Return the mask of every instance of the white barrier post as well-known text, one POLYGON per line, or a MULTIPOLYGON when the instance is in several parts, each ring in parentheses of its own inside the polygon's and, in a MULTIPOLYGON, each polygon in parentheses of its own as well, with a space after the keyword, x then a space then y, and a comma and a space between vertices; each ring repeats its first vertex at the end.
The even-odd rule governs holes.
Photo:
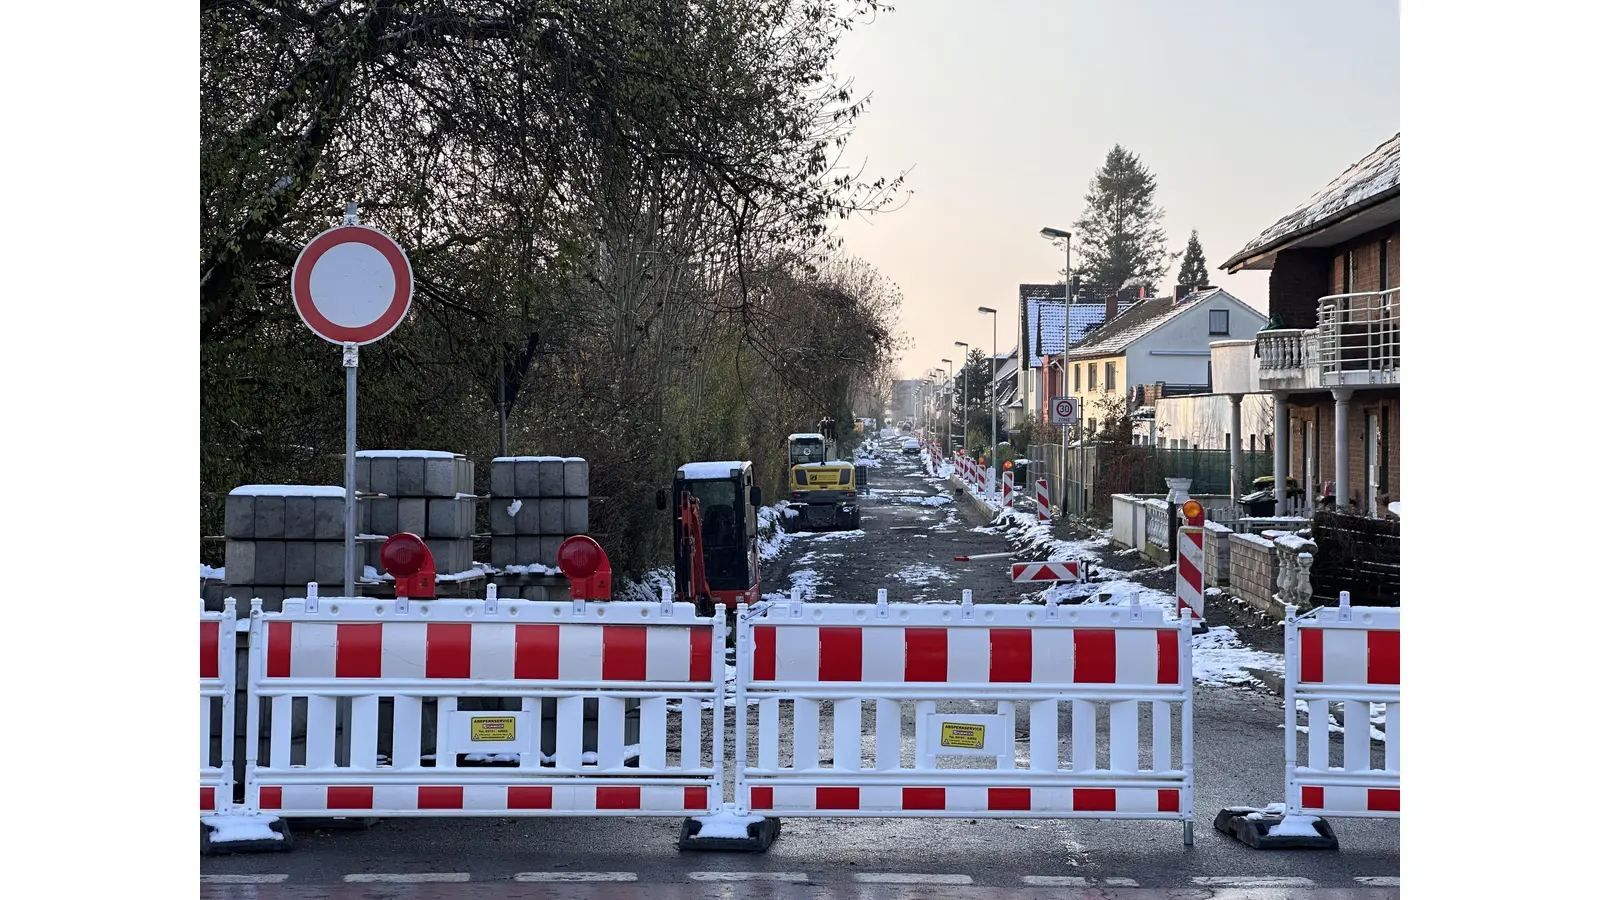
POLYGON ((1176 557, 1176 592, 1179 608, 1191 610, 1196 620, 1197 633, 1204 633, 1208 630, 1205 624, 1204 607, 1204 571, 1203 526, 1182 525, 1179 529, 1176 557))
POLYGON ((1003 508, 1011 509, 1013 505, 1014 485, 1014 474, 1012 470, 1008 469, 1004 471, 1003 480, 1003 491, 1002 502, 1003 508))

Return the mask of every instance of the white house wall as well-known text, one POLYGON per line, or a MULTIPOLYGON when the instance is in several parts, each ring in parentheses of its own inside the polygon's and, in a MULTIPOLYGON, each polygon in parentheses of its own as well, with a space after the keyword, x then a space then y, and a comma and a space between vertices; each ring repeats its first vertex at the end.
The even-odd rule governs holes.
MULTIPOLYGON (((1230 401, 1228 395, 1206 394, 1158 399, 1155 405, 1155 417, 1157 446, 1187 447, 1216 450, 1227 449, 1227 436, 1231 430, 1230 401)), ((1265 449, 1267 436, 1273 433, 1274 422, 1273 399, 1271 394, 1248 394, 1243 397, 1241 405, 1242 433, 1241 446, 1248 449, 1254 434, 1256 449, 1265 449)), ((1148 434, 1145 427, 1135 426, 1135 435, 1148 434)))
POLYGON ((1225 292, 1220 292, 1204 300, 1194 301, 1192 308, 1131 343, 1126 350, 1126 384, 1149 384, 1157 382, 1197 385, 1207 383, 1207 367, 1210 360, 1210 341, 1252 337, 1267 323, 1265 316, 1225 292), (1229 334, 1212 336, 1209 331, 1210 309, 1229 309, 1229 334), (1160 351, 1185 351, 1185 355, 1166 355, 1160 351))

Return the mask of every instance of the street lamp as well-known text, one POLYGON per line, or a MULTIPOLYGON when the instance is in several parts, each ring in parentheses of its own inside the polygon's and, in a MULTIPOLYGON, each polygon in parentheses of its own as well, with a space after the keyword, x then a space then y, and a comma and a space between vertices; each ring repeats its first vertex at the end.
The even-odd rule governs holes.
MULTIPOLYGON (((962 389, 963 403, 963 450, 965 450, 968 436, 968 428, 967 415, 970 404, 970 396, 968 392, 968 372, 970 360, 970 352, 963 352, 963 385, 962 389)), ((955 341, 954 346, 962 347, 964 351, 970 351, 970 346, 967 342, 955 341)), ((951 447, 952 454, 955 448, 951 447)))
MULTIPOLYGON (((1072 300, 1072 284, 1070 246, 1071 236, 1070 232, 1045 226, 1040 232, 1041 237, 1054 243, 1059 240, 1064 242, 1066 257, 1066 265, 1064 271, 1064 295, 1065 299, 1064 334, 1062 359, 1064 395, 1070 396, 1070 323, 1072 300)), ((1062 511, 1064 516, 1067 512, 1066 491, 1067 482, 1068 434, 1068 425, 1063 423, 1061 437, 1061 453, 1060 458, 1062 511)), ((1084 455, 1080 449, 1080 456, 1084 455)), ((1081 419, 1081 408, 1079 414, 1081 419)))
MULTIPOLYGON (((948 392, 950 396, 948 407, 949 413, 947 416, 947 438, 945 444, 946 452, 953 452, 953 448, 951 439, 953 428, 953 392, 948 392)), ((950 367, 948 371, 948 380, 953 380, 953 360, 947 359, 939 360, 950 367)))
POLYGON ((997 416, 998 384, 996 384, 997 368, 996 369, 998 311, 992 308, 980 306, 978 312, 992 316, 992 327, 993 331, 991 361, 991 433, 989 481, 989 493, 993 494, 995 481, 996 454, 998 441, 997 416))

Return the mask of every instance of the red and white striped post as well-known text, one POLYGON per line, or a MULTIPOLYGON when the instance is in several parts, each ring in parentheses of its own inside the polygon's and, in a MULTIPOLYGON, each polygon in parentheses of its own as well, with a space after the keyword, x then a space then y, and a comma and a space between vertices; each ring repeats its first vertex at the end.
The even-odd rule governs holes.
POLYGON ((1180 616, 1184 609, 1190 609, 1195 621, 1195 633, 1203 633, 1207 630, 1204 619, 1204 560, 1203 537, 1204 508, 1197 501, 1190 499, 1183 504, 1182 511, 1188 522, 1179 527, 1176 555, 1176 592, 1180 616))
POLYGON ((1006 469, 1003 475, 1003 491, 1002 504, 1004 508, 1010 508, 1013 506, 1014 494, 1014 472, 1010 469, 1006 469))
POLYGON ((1050 522, 1051 518, 1046 479, 1041 478, 1036 481, 1036 504, 1038 511, 1039 522, 1050 522))

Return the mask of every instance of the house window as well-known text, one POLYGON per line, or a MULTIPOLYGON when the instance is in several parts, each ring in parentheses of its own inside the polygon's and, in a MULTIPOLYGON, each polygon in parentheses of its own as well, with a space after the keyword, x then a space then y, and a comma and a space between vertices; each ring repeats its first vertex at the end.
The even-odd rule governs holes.
POLYGON ((1073 388, 1074 392, 1081 392, 1082 388, 1082 364, 1075 364, 1074 369, 1073 388))
POLYGON ((1225 309, 1213 309, 1209 311, 1210 326, 1209 335, 1227 335, 1229 331, 1229 311, 1225 309))
POLYGON ((1097 389, 1097 376, 1098 364, 1090 363, 1088 369, 1088 388, 1092 391, 1097 389))
POLYGON ((1392 239, 1386 238, 1379 243, 1379 291, 1387 291, 1391 286, 1389 282, 1389 268, 1390 248, 1392 239))
POLYGON ((1112 391, 1116 389, 1116 363, 1107 361, 1105 373, 1105 390, 1112 391))
MULTIPOLYGON (((1088 420, 1088 432, 1090 435, 1094 435, 1097 429, 1096 427, 1097 423, 1095 419, 1092 418, 1088 420)), ((1093 367, 1091 367, 1091 374, 1093 370, 1093 367)))

